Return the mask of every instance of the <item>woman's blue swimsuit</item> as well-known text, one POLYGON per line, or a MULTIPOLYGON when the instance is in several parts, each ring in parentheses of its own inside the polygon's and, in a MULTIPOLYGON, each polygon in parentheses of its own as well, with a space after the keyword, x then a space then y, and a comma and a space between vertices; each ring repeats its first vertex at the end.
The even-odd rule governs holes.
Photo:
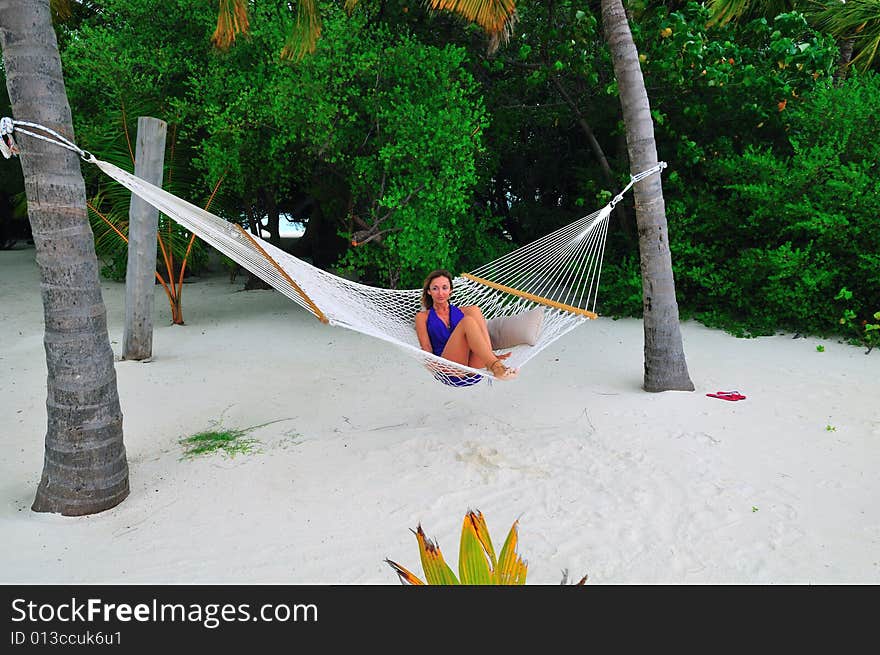
POLYGON ((464 316, 463 312, 456 306, 450 304, 450 324, 448 328, 432 307, 429 311, 427 321, 427 329, 433 352, 436 356, 441 356, 444 349, 452 333, 455 329, 457 325, 464 316))
MULTIPOLYGON (((465 315, 457 306, 450 304, 450 324, 448 328, 432 307, 429 311, 426 325, 433 352, 436 356, 441 356, 444 349, 452 333, 465 315)), ((452 376, 436 373, 435 378, 447 385, 458 387, 470 386, 478 382, 482 379, 479 375, 452 376)))

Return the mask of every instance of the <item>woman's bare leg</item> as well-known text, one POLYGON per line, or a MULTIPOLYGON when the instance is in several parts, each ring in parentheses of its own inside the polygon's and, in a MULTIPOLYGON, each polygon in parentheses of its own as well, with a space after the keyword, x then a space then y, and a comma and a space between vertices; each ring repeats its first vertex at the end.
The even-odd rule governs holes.
POLYGON ((481 325, 472 315, 465 315, 459 322, 450 337, 441 356, 446 359, 475 368, 483 368, 499 359, 492 350, 485 327, 485 322, 481 325))
POLYGON ((472 316, 477 322, 480 325, 485 337, 486 341, 491 343, 491 340, 488 331, 487 323, 480 307, 476 305, 469 305, 471 306, 459 307, 465 316, 472 316))
MULTIPOLYGON (((480 326, 486 341, 492 351, 491 341, 487 326, 487 322, 480 307, 476 305, 469 305, 471 306, 459 307, 465 316, 470 316, 474 318, 480 326)), ((480 359, 478 355, 474 356, 472 353, 472 359, 469 365, 475 368, 481 368, 491 363, 497 359, 505 359, 510 357, 511 353, 506 353, 499 355, 493 355, 492 358, 484 362, 475 360, 480 359)))

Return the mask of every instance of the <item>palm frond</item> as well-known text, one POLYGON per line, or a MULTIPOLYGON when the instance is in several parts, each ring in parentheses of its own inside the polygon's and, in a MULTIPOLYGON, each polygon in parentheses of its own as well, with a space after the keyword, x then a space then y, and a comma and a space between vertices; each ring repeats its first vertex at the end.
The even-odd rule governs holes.
POLYGON ((479 535, 480 530, 476 516, 473 512, 468 512, 464 519, 461 536, 459 555, 459 577, 462 585, 489 585, 492 573, 490 566, 487 549, 479 535))
POLYGON ((102 262, 102 273, 111 279, 120 280, 124 278, 127 260, 128 234, 128 216, 113 209, 112 205, 107 202, 100 191, 96 196, 87 200, 88 218, 94 237, 96 257, 102 262), (98 209, 103 206, 104 210, 98 209))
POLYGON ((438 545, 426 538, 421 526, 419 525, 416 532, 419 548, 421 561, 426 580, 429 585, 457 585, 459 582, 455 575, 445 561, 438 545))
POLYGON ((709 0, 707 4, 710 10, 709 25, 723 25, 731 21, 762 16, 771 18, 790 10, 795 6, 797 0, 709 0))
POLYGON ((489 558, 493 571, 497 565, 497 560, 486 523, 482 513, 478 510, 467 512, 465 520, 471 523, 476 535, 489 558))
POLYGON ((219 0, 217 27, 211 40, 216 47, 222 50, 227 50, 234 42, 239 33, 247 34, 249 27, 249 20, 246 0, 219 0))
POLYGON ((511 527, 501 551, 494 575, 494 583, 500 585, 525 585, 527 571, 527 563, 517 554, 516 550, 518 543, 517 520, 511 527))
MULTIPOLYGON (((420 524, 415 531, 425 578, 427 585, 525 585, 528 564, 516 553, 518 541, 517 522, 512 525, 499 557, 497 559, 485 520, 481 512, 468 510, 463 521, 459 555, 459 580, 445 562, 438 546, 426 538, 420 524)), ((392 567, 405 584, 425 584, 413 574, 395 562, 385 559, 387 563, 392 567)), ((585 577, 579 584, 586 581, 585 577)))
MULTIPOLYGON (((125 188, 86 170, 89 216, 95 238, 96 252, 105 265, 105 274, 115 279, 124 276, 127 258, 125 254, 131 193, 125 188)), ((108 112, 111 120, 84 124, 78 136, 87 149, 100 154, 101 158, 128 171, 134 171, 134 147, 139 116, 161 115, 157 108, 143 101, 120 101, 118 107, 108 112)), ((194 240, 191 233, 165 215, 160 213, 158 224, 157 269, 163 272, 169 283, 175 278, 182 276, 185 269, 182 263, 188 261, 189 270, 197 272, 205 265, 208 255, 207 246, 199 240, 194 240), (175 269, 180 265, 180 272, 169 271, 168 263, 175 269)), ((187 198, 204 207, 217 194, 217 186, 206 188, 197 170, 188 164, 194 159, 192 144, 178 140, 176 127, 173 123, 169 128, 162 187, 176 196, 187 198)))
POLYGON ((300 61, 305 56, 314 52, 321 33, 321 23, 320 16, 314 0, 299 0, 297 4, 297 18, 288 40, 281 53, 281 59, 300 61))
POLYGON ((848 0, 844 2, 831 0, 822 3, 822 8, 809 14, 818 30, 827 32, 839 40, 852 39, 854 54, 850 64, 863 71, 871 67, 880 48, 880 0, 848 0))
POLYGON ((398 575, 402 583, 417 586, 422 586, 426 584, 423 581, 405 568, 393 561, 386 559, 385 562, 391 566, 398 575))
POLYGON ((50 7, 53 17, 53 22, 57 23, 57 22, 66 20, 72 17, 73 13, 70 0, 50 0, 50 7))
POLYGON ((427 7, 436 11, 449 11, 458 14, 467 20, 480 26, 490 36, 490 52, 494 51, 499 44, 508 42, 517 18, 515 0, 426 0, 427 7))

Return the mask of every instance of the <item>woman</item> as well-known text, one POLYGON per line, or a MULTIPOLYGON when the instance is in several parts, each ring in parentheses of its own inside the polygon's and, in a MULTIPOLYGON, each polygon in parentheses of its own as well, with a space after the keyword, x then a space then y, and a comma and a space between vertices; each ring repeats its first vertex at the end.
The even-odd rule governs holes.
POLYGON ((421 348, 445 359, 477 369, 485 367, 498 379, 514 379, 519 371, 505 366, 501 360, 509 357, 510 353, 496 356, 492 349, 486 321, 479 307, 474 305, 459 308, 449 302, 453 287, 451 274, 443 269, 430 272, 424 283, 422 293, 422 304, 425 309, 416 314, 416 330, 421 348))

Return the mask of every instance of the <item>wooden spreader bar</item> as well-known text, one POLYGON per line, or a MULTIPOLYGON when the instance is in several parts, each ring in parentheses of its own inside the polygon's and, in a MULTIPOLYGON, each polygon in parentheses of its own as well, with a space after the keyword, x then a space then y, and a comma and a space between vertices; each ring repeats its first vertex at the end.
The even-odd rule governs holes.
POLYGON ((462 277, 497 290, 529 300, 549 307, 581 315, 591 319, 597 319, 598 315, 594 312, 558 302, 527 292, 521 291, 511 287, 500 284, 466 273, 461 273, 462 277))
POLYGON ((263 256, 266 260, 272 264, 279 273, 291 286, 300 296, 321 322, 326 324, 330 321, 301 288, 273 258, 264 250, 250 234, 239 225, 235 224, 236 227, 263 256))

